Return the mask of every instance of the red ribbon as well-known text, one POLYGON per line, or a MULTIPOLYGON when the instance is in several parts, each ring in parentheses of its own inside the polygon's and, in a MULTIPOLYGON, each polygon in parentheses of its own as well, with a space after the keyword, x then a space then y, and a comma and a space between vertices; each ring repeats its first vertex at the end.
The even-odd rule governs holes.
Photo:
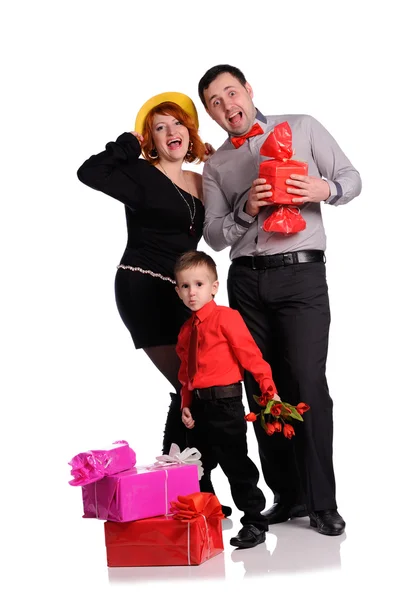
POLYGON ((285 161, 291 159, 293 154, 292 143, 292 132, 290 126, 287 121, 277 124, 267 137, 260 150, 260 155, 276 158, 274 159, 285 161))
POLYGON ((197 492, 186 496, 178 496, 178 501, 172 501, 170 504, 174 519, 178 519, 188 521, 192 520, 200 516, 205 516, 207 519, 212 518, 218 518, 223 519, 224 517, 220 504, 216 496, 211 493, 197 492))

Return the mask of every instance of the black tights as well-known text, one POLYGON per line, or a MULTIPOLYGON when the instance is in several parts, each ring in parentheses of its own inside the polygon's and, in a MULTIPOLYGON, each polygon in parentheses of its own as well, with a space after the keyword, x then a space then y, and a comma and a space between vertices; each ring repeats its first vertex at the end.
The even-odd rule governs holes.
POLYGON ((181 451, 187 447, 187 430, 181 419, 181 403, 180 392, 181 386, 178 380, 178 373, 180 365, 180 361, 176 353, 175 346, 157 346, 143 349, 153 363, 169 382, 174 387, 175 391, 170 394, 171 400, 166 420, 163 441, 162 454, 169 454, 171 444, 174 443, 178 445, 181 451))
POLYGON ((159 346, 147 348, 143 348, 146 354, 157 368, 164 376, 174 388, 176 393, 179 393, 181 386, 178 380, 178 373, 180 366, 180 361, 176 353, 175 345, 169 345, 167 346, 159 346))

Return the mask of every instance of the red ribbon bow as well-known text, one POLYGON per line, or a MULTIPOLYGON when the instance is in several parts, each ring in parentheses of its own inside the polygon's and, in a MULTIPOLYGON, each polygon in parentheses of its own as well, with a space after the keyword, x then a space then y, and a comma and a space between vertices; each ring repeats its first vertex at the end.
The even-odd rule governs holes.
POLYGON ((173 518, 188 521, 194 519, 201 515, 205 516, 207 519, 212 518, 218 518, 223 519, 224 517, 220 504, 216 496, 211 493, 197 492, 186 496, 178 496, 178 500, 170 503, 173 518))
POLYGON ((290 126, 287 121, 277 124, 267 137, 260 150, 261 155, 274 158, 278 160, 285 161, 291 159, 293 154, 292 143, 292 132, 290 126))
POLYGON ((263 129, 262 129, 258 123, 255 123, 249 132, 242 136, 236 137, 230 137, 231 141, 235 147, 236 149, 243 145, 245 141, 247 138, 256 136, 264 133, 263 129))

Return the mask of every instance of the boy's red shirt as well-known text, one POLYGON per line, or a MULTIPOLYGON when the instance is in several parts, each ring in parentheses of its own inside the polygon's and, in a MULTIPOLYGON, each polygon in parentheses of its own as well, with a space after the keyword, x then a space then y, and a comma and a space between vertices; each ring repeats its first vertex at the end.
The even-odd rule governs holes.
POLYGON ((277 392, 272 376, 270 365, 263 359, 260 351, 239 312, 228 307, 219 306, 212 300, 192 315, 182 327, 179 334, 176 350, 181 362, 179 373, 179 380, 182 385, 182 408, 191 406, 192 390, 216 386, 221 386, 233 384, 242 380, 244 369, 252 373, 259 385, 262 393, 271 399, 277 392), (191 382, 188 377, 188 351, 194 316, 199 318, 198 329, 198 343, 197 362, 198 368, 191 382))

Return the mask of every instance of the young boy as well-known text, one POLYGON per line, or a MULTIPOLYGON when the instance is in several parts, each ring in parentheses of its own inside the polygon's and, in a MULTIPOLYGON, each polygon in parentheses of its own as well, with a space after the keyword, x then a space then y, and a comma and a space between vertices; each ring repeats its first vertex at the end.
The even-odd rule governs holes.
MULTIPOLYGON (((184 254, 178 260, 175 268, 176 290, 180 298, 194 313, 181 328, 176 349, 181 362, 179 377, 182 387, 182 421, 189 430, 189 443, 201 452, 204 470, 207 474, 219 464, 229 480, 233 499, 238 509, 244 512, 241 522, 243 526, 237 535, 230 540, 231 544, 239 548, 250 548, 265 541, 265 533, 268 529, 268 521, 261 513, 265 506, 265 497, 258 487, 259 473, 255 465, 247 455, 246 425, 241 386, 244 369, 250 371, 259 383, 262 393, 265 397, 278 399, 269 364, 263 360, 261 353, 238 311, 225 307, 216 305, 213 299, 218 289, 216 265, 212 258, 203 252, 193 251, 184 254)), ((207 489, 208 479, 201 482, 201 491, 213 491, 213 487, 207 489)))

